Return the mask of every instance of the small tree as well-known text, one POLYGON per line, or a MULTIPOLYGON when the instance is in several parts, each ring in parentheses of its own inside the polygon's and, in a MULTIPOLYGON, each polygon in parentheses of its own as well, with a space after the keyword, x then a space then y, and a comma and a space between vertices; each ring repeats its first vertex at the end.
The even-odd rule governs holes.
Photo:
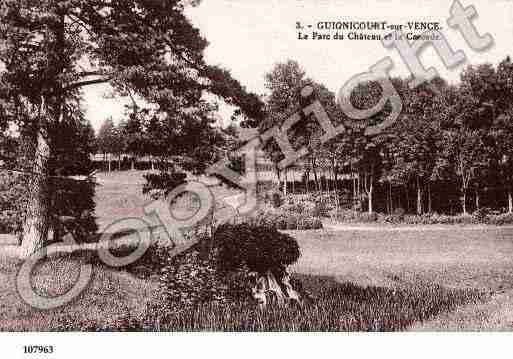
POLYGON ((267 303, 269 292, 274 293, 279 303, 283 303, 285 299, 299 300, 299 295, 290 283, 290 278, 287 272, 287 267, 297 261, 300 256, 300 250, 296 241, 290 236, 271 227, 253 226, 246 224, 234 225, 224 224, 217 229, 214 236, 214 243, 219 249, 218 263, 221 271, 234 271, 246 267, 257 275, 257 279, 252 288, 253 296, 263 304, 267 303))
POLYGON ((109 156, 107 159, 107 156, 114 153, 117 146, 118 137, 116 133, 116 128, 114 124, 113 119, 110 117, 104 121, 98 133, 96 141, 98 150, 104 155, 104 159, 108 162, 108 171, 111 172, 111 161, 109 156))
POLYGON ((143 131, 143 126, 141 118, 141 114, 137 112, 132 112, 128 117, 127 121, 122 123, 120 134, 124 139, 124 152, 131 155, 131 169, 134 170, 135 168, 135 163, 139 157, 145 154, 145 137, 143 131))

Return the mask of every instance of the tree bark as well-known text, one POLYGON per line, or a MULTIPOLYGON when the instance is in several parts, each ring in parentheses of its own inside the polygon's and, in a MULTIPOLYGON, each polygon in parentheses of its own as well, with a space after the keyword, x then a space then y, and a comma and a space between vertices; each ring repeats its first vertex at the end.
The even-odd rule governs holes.
POLYGON ((420 215, 422 214, 422 193, 421 189, 420 180, 418 176, 416 177, 417 195, 417 214, 420 215))
POLYGON ((508 213, 513 213, 513 199, 512 192, 511 188, 508 188, 508 213))
POLYGON ((318 177, 316 165, 315 161, 312 157, 311 161, 312 169, 314 175, 314 179, 316 186, 317 191, 320 191, 319 179, 318 177))
POLYGON ((305 170, 304 177, 304 183, 305 193, 309 194, 309 180, 310 174, 308 170, 305 170))
POLYGON ((392 188, 392 184, 389 180, 388 185, 388 205, 388 214, 392 214, 393 212, 393 203, 392 188))
MULTIPOLYGON (((25 258, 42 249, 48 236, 49 222, 49 198, 48 187, 49 173, 48 164, 50 156, 50 147, 47 138, 46 132, 43 128, 39 128, 37 135, 37 142, 36 149, 32 171, 33 172, 29 181, 28 190, 29 197, 26 209, 26 216, 23 227, 22 234, 22 241, 20 251, 20 258, 25 258)), ((42 115, 44 116, 46 111, 44 102, 41 106, 42 115)))
POLYGON ((291 184, 292 188, 291 190, 293 195, 295 192, 295 173, 296 175, 295 169, 296 168, 292 167, 292 179, 291 184))
POLYGON ((369 187, 368 198, 368 212, 371 213, 373 212, 373 186, 372 181, 369 187))
POLYGON ((466 201, 466 192, 467 192, 466 188, 463 188, 462 191, 462 204, 463 214, 467 214, 466 201))
POLYGON ((479 192, 476 188, 475 191, 475 206, 477 211, 480 207, 480 201, 479 192))
POLYGON ((287 191, 288 169, 284 169, 284 170, 283 174, 284 173, 283 190, 283 195, 286 196, 287 196, 287 191))

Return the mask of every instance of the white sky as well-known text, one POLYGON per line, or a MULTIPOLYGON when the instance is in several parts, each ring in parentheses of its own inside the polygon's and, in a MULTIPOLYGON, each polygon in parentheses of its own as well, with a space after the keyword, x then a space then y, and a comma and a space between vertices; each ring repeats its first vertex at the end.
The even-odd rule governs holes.
MULTIPOLYGON (((392 76, 408 76, 407 68, 394 50, 384 48, 380 41, 318 40, 297 40, 296 21, 315 26, 319 21, 363 21, 370 20, 403 23, 410 21, 440 21, 444 28, 443 32, 454 50, 464 50, 468 62, 450 71, 446 70, 433 49, 427 49, 422 57, 425 67, 434 66, 445 79, 456 81, 464 65, 488 62, 496 64, 508 54, 513 55, 513 0, 460 0, 463 6, 475 5, 478 15, 473 21, 480 34, 490 33, 495 41, 493 47, 482 53, 477 53, 470 49, 459 32, 448 27, 446 23, 452 1, 443 0, 232 0, 203 0, 201 5, 188 11, 189 17, 211 44, 206 51, 206 60, 212 64, 219 64, 231 70, 233 75, 250 90, 259 94, 264 93, 264 74, 270 70, 275 63, 291 59, 297 60, 311 78, 323 83, 335 93, 352 76, 366 71, 385 56, 390 56, 394 62, 394 68, 391 72, 392 76)), ((105 99, 101 95, 109 89, 103 85, 87 88, 84 94, 88 118, 97 130, 105 118, 112 116, 116 120, 122 119, 124 101, 119 99, 105 99)), ((222 107, 221 115, 228 121, 231 112, 222 107)))

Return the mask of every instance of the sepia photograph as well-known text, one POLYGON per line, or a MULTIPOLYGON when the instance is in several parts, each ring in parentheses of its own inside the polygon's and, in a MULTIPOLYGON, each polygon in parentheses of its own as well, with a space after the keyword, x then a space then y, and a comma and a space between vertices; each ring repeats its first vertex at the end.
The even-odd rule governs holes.
POLYGON ((426 338, 414 345, 429 346, 429 333, 480 335, 466 340, 513 331, 513 0, 0 0, 0 358, 65 358, 95 353, 101 345, 126 348, 121 358, 140 357, 129 345, 152 348, 146 355, 162 355, 152 332, 161 334, 159 345, 220 335, 216 347, 228 346, 235 333, 247 335, 237 346, 256 349, 254 355, 267 355, 266 348, 285 347, 275 355, 293 355, 289 348, 338 333, 366 333, 356 345, 366 347, 386 333, 397 340, 426 338), (276 343, 264 345, 262 331, 276 343), (115 334, 116 345, 102 341, 115 334))

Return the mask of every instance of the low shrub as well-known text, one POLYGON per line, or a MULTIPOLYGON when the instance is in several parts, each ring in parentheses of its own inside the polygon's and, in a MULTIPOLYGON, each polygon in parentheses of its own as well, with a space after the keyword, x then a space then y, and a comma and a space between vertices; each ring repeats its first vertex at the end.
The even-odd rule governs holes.
POLYGON ((400 207, 399 207, 395 209, 394 208, 393 215, 401 217, 405 215, 405 211, 404 208, 400 207))
POLYGON ((362 213, 355 210, 344 209, 342 210, 338 210, 340 211, 334 213, 333 217, 338 220, 344 222, 354 222, 358 221, 360 213, 362 213))
POLYGON ((179 172, 171 171, 172 172, 149 173, 144 175, 146 182, 143 187, 143 194, 149 194, 152 198, 157 199, 162 198, 168 196, 170 192, 180 185, 185 184, 187 175, 183 172, 179 172))
POLYGON ((378 219, 378 214, 375 212, 370 212, 372 213, 366 212, 362 212, 361 214, 360 212, 359 220, 364 223, 369 223, 376 222, 378 219))
POLYGON ((277 209, 264 206, 254 213, 242 219, 243 223, 247 223, 256 226, 270 227, 282 230, 298 230, 319 229, 323 227, 321 219, 306 213, 302 213, 289 210, 285 205, 277 209))
POLYGON ((285 199, 284 199, 281 191, 275 186, 267 186, 270 188, 267 188, 261 192, 258 193, 259 199, 261 199, 264 204, 273 208, 278 208, 284 204, 285 203, 285 199))
POLYGON ((472 216, 474 219, 476 223, 486 223, 489 221, 489 217, 492 213, 492 209, 486 207, 482 207, 473 212, 472 216))
MULTIPOLYGON (((95 184, 89 181, 76 181, 65 178, 58 178, 50 181, 51 190, 49 199, 50 223, 53 229, 58 228, 51 240, 61 240, 55 234, 71 233, 77 243, 96 241, 97 226, 94 214, 95 204, 94 200, 95 184)), ((21 233, 27 202, 27 176, 17 175, 11 172, 0 172, 0 233, 21 233)))
POLYGON ((509 224, 513 224, 513 214, 496 214, 491 210, 485 208, 472 214, 463 214, 452 216, 444 214, 432 213, 427 213, 420 215, 410 215, 398 213, 387 215, 349 210, 332 211, 332 218, 342 222, 353 223, 368 223, 375 222, 387 224, 427 225, 436 224, 455 224, 459 225, 480 224, 502 225, 509 224))
MULTIPOLYGON (((344 209, 339 211, 335 213, 334 218, 338 220, 343 222, 356 223, 360 222, 363 223, 368 223, 377 222, 380 217, 376 212, 368 213, 370 212, 362 212, 354 210, 344 209)), ((381 220, 385 220, 385 219, 381 217, 381 220)))
POLYGON ((315 202, 307 199, 299 198, 293 196, 289 196, 285 201, 285 203, 279 208, 286 212, 292 212, 300 214, 309 215, 313 215, 317 211, 315 202))
POLYGON ((0 233, 16 233, 20 231, 23 219, 24 206, 26 198, 26 188, 22 179, 22 176, 7 172, 0 172, 0 233))
POLYGON ((452 216, 452 224, 474 224, 476 223, 475 219, 472 215, 468 214, 459 214, 461 215, 452 216))
POLYGON ((225 224, 217 228, 213 238, 204 238, 185 251, 175 256, 168 256, 163 259, 160 272, 159 287, 153 301, 153 307, 148 308, 150 315, 176 316, 178 313, 195 308, 206 303, 222 306, 236 302, 252 301, 251 293, 253 273, 261 274, 270 271, 274 273, 283 273, 288 265, 295 263, 300 255, 299 245, 291 236, 280 232, 272 227, 256 226, 244 223, 235 225, 225 224))
POLYGON ((246 266, 252 271, 260 273, 264 273, 268 270, 274 268, 287 266, 296 262, 300 255, 299 247, 297 243, 290 235, 279 232, 276 228, 271 227, 257 226, 246 224, 234 225, 226 224, 221 226, 216 230, 214 238, 215 244, 219 249, 218 263, 223 271, 228 271, 241 268, 246 266))
POLYGON ((220 304, 226 303, 229 295, 228 288, 224 282, 216 267, 217 263, 216 256, 218 251, 206 249, 207 241, 202 241, 176 256, 168 256, 164 260, 163 265, 160 271, 159 283, 159 287, 152 300, 150 312, 171 315, 187 309, 193 308, 202 303, 211 302, 216 302, 220 304))
POLYGON ((503 213, 505 214, 494 215, 490 215, 488 219, 488 223, 494 225, 502 225, 513 224, 513 213, 503 213))

